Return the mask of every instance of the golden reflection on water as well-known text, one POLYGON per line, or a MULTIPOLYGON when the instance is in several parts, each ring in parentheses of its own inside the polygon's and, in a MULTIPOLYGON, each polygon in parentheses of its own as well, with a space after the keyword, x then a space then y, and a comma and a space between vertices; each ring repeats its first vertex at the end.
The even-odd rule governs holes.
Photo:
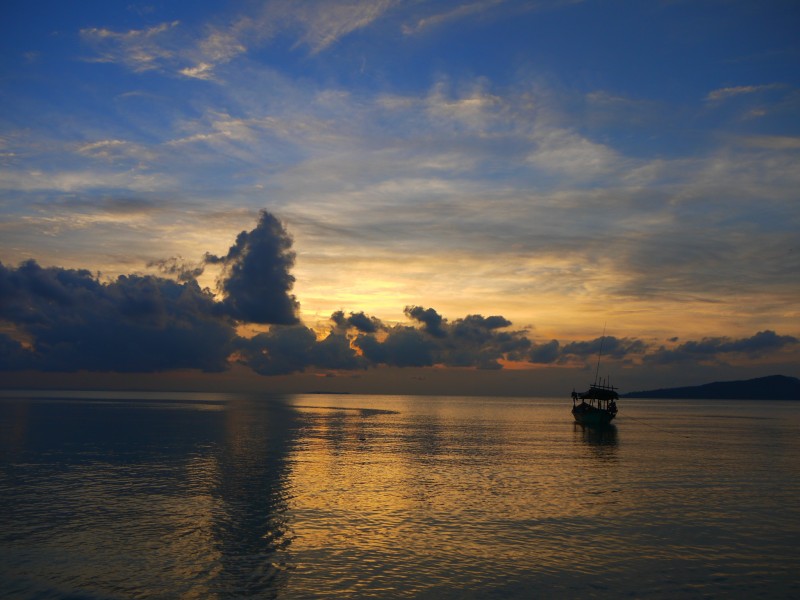
POLYGON ((800 591, 787 584, 799 565, 787 549, 795 548, 800 518, 797 457, 800 420, 788 407, 781 419, 715 406, 713 415, 671 405, 629 406, 617 426, 598 431, 572 423, 568 400, 299 396, 279 399, 232 397, 212 411, 206 405, 36 404, 22 412, 8 405, 6 431, 21 431, 6 448, 0 480, 0 501, 12 510, 0 514, 0 596, 39 597, 323 598, 336 596, 423 597, 639 596, 670 597, 689 588, 704 596, 762 589, 800 591), (639 426, 648 417, 658 426, 639 426))
MULTIPOLYGON (((575 543, 564 538, 583 535, 574 521, 577 510, 591 516, 602 512, 604 485, 588 483, 594 493, 585 509, 585 485, 566 474, 580 462, 599 455, 612 462, 617 442, 613 431, 600 436, 580 430, 574 456, 564 456, 562 427, 555 432, 543 428, 539 438, 531 430, 542 425, 530 421, 530 408, 515 412, 513 407, 472 406, 467 415, 463 405, 434 402, 421 414, 399 409, 397 414, 365 416, 353 410, 298 408, 308 424, 295 451, 289 476, 292 495, 290 514, 295 530, 290 551, 299 560, 294 585, 304 576, 318 580, 317 565, 324 563, 332 589, 353 593, 378 581, 398 583, 405 575, 394 570, 413 571, 418 592, 429 592, 437 588, 464 589, 466 572, 485 579, 487 573, 507 582, 530 568, 545 572, 570 569, 575 543), (357 561, 362 578, 369 572, 374 580, 347 581, 350 562, 357 561)), ((587 478, 606 477, 594 466, 587 478)))

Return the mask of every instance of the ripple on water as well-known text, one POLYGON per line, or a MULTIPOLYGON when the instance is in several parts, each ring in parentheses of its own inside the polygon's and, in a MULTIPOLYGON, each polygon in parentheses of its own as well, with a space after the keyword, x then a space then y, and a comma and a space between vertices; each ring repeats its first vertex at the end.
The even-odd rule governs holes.
POLYGON ((163 598, 312 597, 519 598, 538 597, 697 597, 758 594, 776 598, 798 596, 796 541, 800 533, 797 420, 721 419, 717 429, 687 428, 691 414, 676 412, 674 422, 660 412, 659 431, 627 423, 607 435, 594 435, 566 420, 560 404, 399 398, 366 400, 319 397, 311 407, 233 401, 223 410, 192 411, 187 407, 131 408, 139 433, 122 438, 86 425, 93 422, 118 433, 129 416, 125 405, 82 407, 75 420, 61 404, 63 426, 77 428, 21 446, 0 469, 0 595, 11 597, 163 598), (150 419, 158 435, 147 433, 150 419))

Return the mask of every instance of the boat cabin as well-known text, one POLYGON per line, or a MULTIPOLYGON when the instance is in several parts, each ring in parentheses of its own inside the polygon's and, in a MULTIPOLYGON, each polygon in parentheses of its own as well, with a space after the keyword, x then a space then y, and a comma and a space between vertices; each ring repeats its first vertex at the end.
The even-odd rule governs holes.
POLYGON ((617 408, 616 401, 620 398, 615 387, 611 385, 597 383, 591 385, 588 391, 582 393, 572 392, 573 408, 580 405, 577 404, 580 399, 580 404, 593 408, 606 411, 613 416, 617 413, 617 408))

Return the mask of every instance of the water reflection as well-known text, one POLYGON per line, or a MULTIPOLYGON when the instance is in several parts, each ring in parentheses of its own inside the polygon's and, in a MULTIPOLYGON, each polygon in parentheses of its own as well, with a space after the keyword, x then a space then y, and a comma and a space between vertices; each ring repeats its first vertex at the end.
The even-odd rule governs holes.
POLYGON ((217 596, 275 598, 286 585, 291 562, 288 551, 293 537, 286 514, 292 490, 286 485, 290 468, 289 458, 297 431, 296 413, 284 402, 277 400, 266 402, 257 398, 241 398, 231 405, 225 413, 225 434, 220 448, 216 454, 217 466, 211 493, 215 501, 212 530, 213 544, 219 555, 219 569, 211 585, 217 596))
POLYGON ((113 398, 85 401, 69 398, 9 399, 0 402, 1 422, 15 424, 13 443, 0 459, 0 580, 8 583, 0 591, 18 597, 53 597, 86 596, 85 587, 105 597, 130 597, 165 587, 193 596, 186 572, 198 573, 191 560, 203 552, 202 517, 207 498, 202 490, 193 489, 186 475, 186 466, 197 462, 198 451, 217 437, 215 410, 190 410, 167 403, 134 402, 124 407, 113 398))
POLYGON ((617 428, 614 424, 601 427, 593 427, 578 423, 574 423, 573 428, 576 433, 580 435, 582 441, 594 446, 616 446, 618 442, 617 437, 617 428))
POLYGON ((305 424, 290 477, 293 492, 291 515, 296 531, 291 550, 298 567, 292 572, 291 591, 301 597, 360 596, 379 590, 393 590, 394 597, 485 597, 474 590, 491 590, 499 597, 530 597, 532 573, 554 575, 572 561, 572 538, 580 535, 581 524, 574 523, 575 505, 585 499, 581 480, 565 475, 575 462, 564 458, 564 422, 552 421, 526 405, 522 410, 512 405, 506 414, 493 405, 426 399, 392 413, 371 416, 354 410, 302 408, 305 424))
MULTIPOLYGON (((0 450, 0 598, 241 598, 426 597, 430 598, 631 597, 722 596, 798 597, 798 465, 800 418, 796 406, 769 405, 783 417, 772 420, 720 419, 703 408, 642 404, 633 419, 600 431, 573 425, 561 402, 383 397, 307 397, 298 398, 230 398, 214 408, 166 403, 30 402, 23 409, 0 402, 0 450), (659 428, 642 425, 649 415, 659 428)), ((759 409, 729 409, 732 416, 764 413, 759 409)))
POLYGON ((297 431, 296 412, 281 400, 231 397, 229 402, 214 403, 155 400, 146 396, 123 403, 111 393, 107 399, 51 398, 0 402, 0 583, 0 597, 86 597, 90 589, 96 597, 275 598, 286 585, 292 534, 286 516, 291 493, 288 485, 289 459, 297 431))

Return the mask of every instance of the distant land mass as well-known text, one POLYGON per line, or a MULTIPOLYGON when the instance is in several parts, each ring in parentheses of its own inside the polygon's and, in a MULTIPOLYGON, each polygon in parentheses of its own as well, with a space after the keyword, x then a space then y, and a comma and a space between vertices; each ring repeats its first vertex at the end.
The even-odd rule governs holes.
POLYGON ((626 398, 641 398, 700 399, 743 399, 766 400, 800 400, 800 379, 781 375, 774 375, 765 377, 739 381, 715 382, 697 386, 671 388, 632 392, 622 395, 626 398))

